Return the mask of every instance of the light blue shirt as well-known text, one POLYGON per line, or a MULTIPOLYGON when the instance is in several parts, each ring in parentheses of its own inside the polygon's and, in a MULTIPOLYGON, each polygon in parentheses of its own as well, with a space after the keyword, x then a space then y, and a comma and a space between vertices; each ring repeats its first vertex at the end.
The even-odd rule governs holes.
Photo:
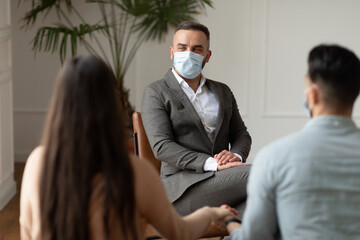
POLYGON ((285 240, 309 239, 340 240, 360 239, 360 131, 353 122, 351 118, 335 116, 321 116, 310 120, 301 131, 274 142, 261 150, 255 160, 249 177, 247 205, 244 215, 242 227, 231 233, 231 239, 245 239, 264 240, 281 238, 285 240))

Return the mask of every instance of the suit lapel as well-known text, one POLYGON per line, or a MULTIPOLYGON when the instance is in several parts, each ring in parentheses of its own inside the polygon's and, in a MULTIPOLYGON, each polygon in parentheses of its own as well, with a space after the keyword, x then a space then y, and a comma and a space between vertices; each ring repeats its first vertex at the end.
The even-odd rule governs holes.
POLYGON ((213 91, 216 97, 219 104, 219 107, 217 120, 215 133, 214 140, 214 144, 216 141, 216 139, 219 131, 223 122, 224 117, 225 113, 225 104, 222 100, 224 97, 222 91, 217 87, 216 87, 212 81, 207 79, 206 81, 206 85, 208 86, 211 91, 213 91))
POLYGON ((211 143, 210 139, 208 137, 205 129, 202 123, 200 118, 197 113, 192 104, 186 95, 183 91, 180 85, 170 69, 167 73, 164 78, 168 86, 170 91, 174 94, 183 105, 184 107, 187 111, 189 115, 192 119, 195 124, 198 128, 206 137, 209 141, 211 143))

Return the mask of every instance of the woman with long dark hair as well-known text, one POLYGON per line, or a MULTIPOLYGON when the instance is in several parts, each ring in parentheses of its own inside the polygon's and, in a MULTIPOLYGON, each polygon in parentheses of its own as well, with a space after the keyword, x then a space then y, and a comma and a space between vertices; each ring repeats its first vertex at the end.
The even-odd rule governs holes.
POLYGON ((167 199, 161 182, 156 172, 149 163, 128 154, 125 139, 124 129, 114 73, 103 61, 93 56, 83 56, 69 60, 58 75, 40 147, 35 149, 29 157, 24 173, 21 194, 21 207, 20 222, 22 239, 64 239, 68 240, 97 239, 144 239, 144 220, 152 224, 160 234, 169 239, 196 239, 205 233, 211 223, 221 221, 226 217, 234 214, 224 208, 215 208, 205 207, 183 218, 176 213, 167 199))

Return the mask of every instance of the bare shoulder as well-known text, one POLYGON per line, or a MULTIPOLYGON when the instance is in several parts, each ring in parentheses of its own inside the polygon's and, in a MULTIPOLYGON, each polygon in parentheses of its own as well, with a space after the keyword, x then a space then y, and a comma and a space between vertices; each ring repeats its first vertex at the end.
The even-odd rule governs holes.
POLYGON ((33 150, 29 156, 28 160, 31 159, 35 158, 40 157, 43 155, 44 151, 44 146, 40 146, 42 145, 38 146, 33 150))
POLYGON ((41 177, 41 173, 44 159, 43 157, 44 151, 44 147, 42 146, 38 146, 32 151, 27 160, 26 163, 24 171, 23 176, 21 191, 21 202, 27 202, 31 200, 29 199, 36 199, 36 194, 34 196, 34 193, 39 193, 39 182, 41 177))
POLYGON ((38 146, 32 151, 28 158, 26 162, 25 171, 30 171, 31 168, 31 171, 36 171, 42 164, 44 151, 44 147, 42 146, 38 146))

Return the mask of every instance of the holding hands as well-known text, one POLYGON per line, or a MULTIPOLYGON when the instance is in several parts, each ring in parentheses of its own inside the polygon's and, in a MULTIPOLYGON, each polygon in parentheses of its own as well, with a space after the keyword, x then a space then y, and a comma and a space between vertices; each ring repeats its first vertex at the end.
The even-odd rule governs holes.
POLYGON ((227 219, 236 217, 238 216, 238 212, 233 208, 232 208, 229 206, 224 204, 219 207, 212 207, 210 208, 212 219, 212 223, 218 225, 222 225, 227 219))

